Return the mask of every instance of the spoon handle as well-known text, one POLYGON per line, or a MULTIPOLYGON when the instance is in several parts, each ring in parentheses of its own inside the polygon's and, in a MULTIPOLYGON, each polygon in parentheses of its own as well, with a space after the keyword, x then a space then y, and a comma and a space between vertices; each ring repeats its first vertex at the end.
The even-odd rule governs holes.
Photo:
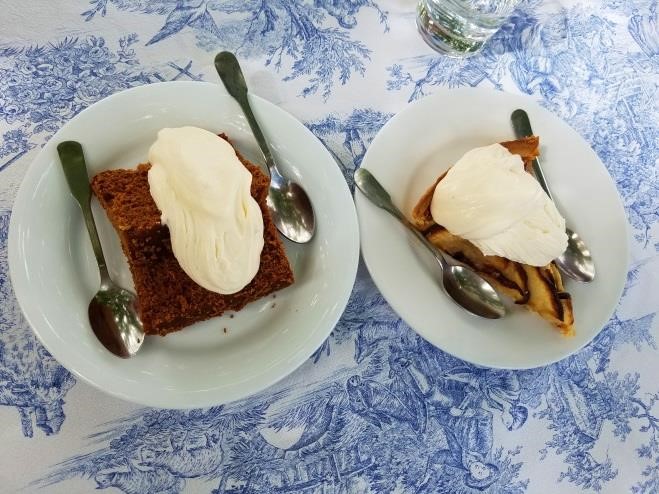
POLYGON ((75 141, 65 141, 56 146, 62 166, 70 191, 79 204, 81 209, 90 238, 92 246, 98 265, 101 276, 101 283, 106 284, 110 279, 100 241, 94 220, 90 205, 91 199, 91 190, 84 156, 81 144, 75 141))
POLYGON ((228 51, 224 51, 217 54, 214 61, 216 70, 229 94, 236 100, 244 113, 251 129, 263 154, 267 165, 271 172, 276 166, 270 149, 250 106, 247 95, 248 91, 244 77, 238 61, 234 54, 228 51))
POLYGON ((447 267, 447 263, 443 256, 443 253, 425 238, 425 236, 418 231, 407 218, 395 205, 391 199, 390 195, 370 172, 364 168, 359 168, 354 175, 356 184, 359 189, 372 203, 388 212, 395 217, 415 235, 421 242, 433 255, 443 269, 447 267))
MULTIPOLYGON (((511 115, 511 119, 516 137, 521 138, 531 136, 533 135, 533 131, 531 125, 528 115, 523 109, 516 109, 511 115)), ((547 182, 539 161, 537 158, 532 161, 532 169, 537 180, 543 189, 553 202, 553 197, 548 186, 547 182)))

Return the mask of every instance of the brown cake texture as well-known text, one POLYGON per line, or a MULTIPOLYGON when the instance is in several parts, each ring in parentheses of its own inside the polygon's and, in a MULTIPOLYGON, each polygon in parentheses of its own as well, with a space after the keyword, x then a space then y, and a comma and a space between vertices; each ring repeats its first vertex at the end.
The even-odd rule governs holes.
MULTIPOLYGON (((486 256, 472 243, 451 233, 442 226, 435 223, 430 212, 430 208, 435 188, 447 173, 443 173, 427 190, 412 211, 412 221, 416 228, 423 233, 430 242, 447 252, 457 260, 468 265, 485 278, 500 292, 508 296, 517 304, 521 305, 538 314, 557 328, 566 336, 574 335, 574 317, 571 296, 564 289, 561 275, 554 262, 542 267, 531 266, 497 256, 486 256)), ((499 143, 513 154, 519 154, 523 161, 526 171, 530 173, 533 159, 539 155, 539 139, 536 135, 520 139, 499 143)))
MULTIPOLYGON (((248 304, 292 284, 294 279, 292 270, 266 204, 270 179, 258 167, 247 160, 236 151, 238 158, 252 175, 251 194, 260 206, 264 223, 264 245, 261 256, 259 270, 253 280, 239 292, 227 296, 209 291, 194 282, 182 269, 173 254, 169 230, 160 221, 161 214, 150 194, 148 180, 149 163, 141 164, 135 169, 120 169, 101 172, 92 178, 91 187, 118 234, 132 274, 138 299, 139 312, 146 333, 165 335, 200 321, 221 315, 226 311, 238 311, 248 304)), ((230 141, 225 135, 221 133, 220 137, 230 141)))

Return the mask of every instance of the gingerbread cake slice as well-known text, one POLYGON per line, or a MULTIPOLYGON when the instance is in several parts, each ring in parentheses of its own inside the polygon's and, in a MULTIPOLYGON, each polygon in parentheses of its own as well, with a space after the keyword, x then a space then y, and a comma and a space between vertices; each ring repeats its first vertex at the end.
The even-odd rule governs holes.
MULTIPOLYGON (((140 315, 146 333, 165 335, 200 321, 221 315, 226 311, 238 311, 248 304, 292 284, 294 279, 292 270, 266 204, 270 180, 259 167, 251 163, 236 151, 238 158, 252 175, 251 194, 259 205, 263 217, 264 229, 264 246, 261 254, 259 270, 253 280, 239 292, 227 296, 209 291, 195 283, 182 269, 172 251, 169 229, 160 222, 161 214, 151 196, 148 181, 149 163, 141 164, 135 169, 120 169, 103 171, 92 178, 91 187, 118 234, 133 277, 140 315)), ((223 133, 220 137, 230 141, 223 133)))
MULTIPOLYGON (((574 335, 574 317, 571 296, 564 289, 562 277, 554 262, 542 267, 531 266, 497 256, 484 255, 479 248, 467 240, 452 234, 442 226, 434 222, 430 209, 435 187, 447 173, 443 173, 424 193, 412 211, 412 223, 433 244, 447 252, 457 260, 471 267, 490 282, 499 292, 508 296, 517 304, 522 305, 539 315, 559 329, 562 334, 568 336, 574 335)), ((533 159, 539 155, 539 140, 536 135, 524 138, 500 143, 511 153, 519 155, 523 160, 526 171, 530 173, 533 159)))

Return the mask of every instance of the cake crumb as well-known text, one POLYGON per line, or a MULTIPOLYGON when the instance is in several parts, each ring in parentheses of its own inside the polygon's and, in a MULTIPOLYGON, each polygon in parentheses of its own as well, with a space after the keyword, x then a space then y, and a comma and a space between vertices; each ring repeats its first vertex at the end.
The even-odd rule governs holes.
POLYGON ((276 307, 276 303, 273 303, 271 306, 272 310, 273 309, 276 307))
POLYGON ((230 317, 232 320, 234 318, 234 314, 230 314, 229 318, 230 317))
POLYGON ((228 332, 228 330, 225 326, 223 329, 224 334, 227 334, 228 332))
POLYGON ((277 294, 275 293, 273 293, 273 299, 277 297, 277 294))

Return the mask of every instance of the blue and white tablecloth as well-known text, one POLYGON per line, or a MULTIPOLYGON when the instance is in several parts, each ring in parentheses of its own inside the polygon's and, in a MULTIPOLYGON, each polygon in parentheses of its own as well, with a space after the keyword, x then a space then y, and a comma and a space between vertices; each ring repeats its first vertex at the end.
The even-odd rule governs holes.
POLYGON ((659 492, 659 355, 656 341, 659 304, 659 28, 657 0, 527 0, 481 54, 468 60, 445 59, 428 49, 416 32, 413 0, 130 0, 0 1, 0 405, 0 492, 90 492, 94 489, 128 493, 430 493, 659 492), (20 313, 8 277, 6 242, 12 203, 24 172, 47 139, 77 112, 105 96, 132 86, 172 80, 217 80, 211 60, 220 49, 237 51, 252 90, 300 118, 331 151, 348 180, 378 129, 409 102, 443 87, 484 86, 529 95, 573 126, 593 146, 615 180, 627 211, 632 256, 626 288, 613 318, 593 343, 576 355, 550 367, 518 372, 480 369, 438 351, 419 338, 388 307, 362 266, 345 315, 322 347, 298 371, 272 389, 238 403, 191 411, 146 409, 111 398, 75 379, 40 346, 20 313))

